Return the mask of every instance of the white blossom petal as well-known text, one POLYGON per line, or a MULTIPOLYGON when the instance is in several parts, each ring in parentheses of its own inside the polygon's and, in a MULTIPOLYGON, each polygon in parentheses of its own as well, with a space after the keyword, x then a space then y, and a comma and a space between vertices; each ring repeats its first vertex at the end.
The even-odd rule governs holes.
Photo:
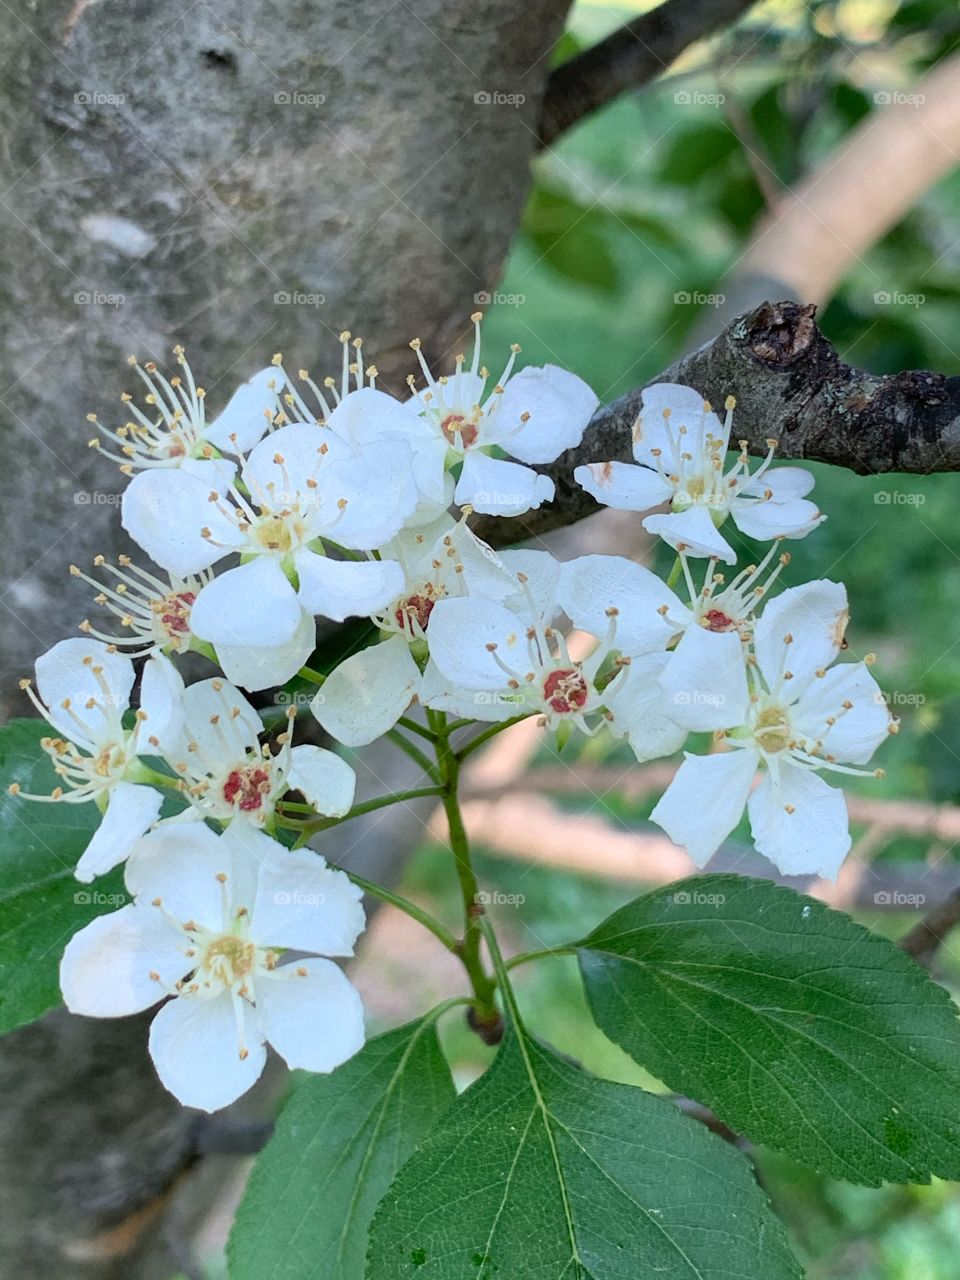
POLYGON ((230 831, 224 836, 218 836, 202 822, 183 822, 158 827, 138 842, 126 864, 125 877, 127 888, 145 908, 159 899, 165 912, 179 922, 193 921, 204 927, 218 932, 224 928, 227 894, 239 898, 239 905, 252 906, 254 889, 253 866, 248 870, 243 860, 243 848, 228 838, 230 831))
POLYGON ((90 1017, 123 1017, 139 1012, 158 1002, 169 987, 185 975, 191 967, 191 961, 184 954, 185 935, 158 911, 130 904, 114 912, 99 916, 74 935, 67 944, 60 965, 60 983, 65 1005, 72 1013, 90 1017))
POLYGON ((675 650, 670 653, 660 680, 670 715, 688 730, 699 731, 726 729, 743 725, 748 718, 749 698, 743 644, 737 631, 713 632, 694 623, 686 630, 675 650))
POLYGON ((766 604, 754 627, 754 647, 759 667, 770 688, 775 684, 784 670, 791 671, 797 687, 806 682, 816 670, 829 666, 840 652, 849 616, 846 588, 825 578, 787 589, 766 604))
MULTIPOLYGON (((414 456, 408 443, 395 437, 384 437, 357 447, 349 463, 337 463, 328 477, 329 490, 337 497, 337 506, 317 529, 317 533, 329 537, 340 546, 357 550, 371 550, 380 547, 398 534, 417 508, 420 498, 414 473, 414 456)), ((436 492, 443 493, 442 483, 436 492)))
POLYGON ((121 504, 121 523, 136 543, 161 567, 180 577, 189 576, 211 566, 230 552, 242 546, 244 540, 235 523, 221 508, 226 504, 211 501, 211 485, 183 469, 155 468, 143 471, 134 477, 124 492, 121 504))
POLYGON ((645 517, 642 523, 645 530, 660 537, 677 551, 683 549, 690 556, 715 558, 729 564, 736 563, 736 553, 720 534, 709 513, 704 507, 698 505, 681 512, 672 512, 645 517))
POLYGON ((629 656, 664 647, 675 633, 677 623, 690 617, 690 613, 670 588, 648 569, 621 556, 596 554, 579 557, 562 565, 556 598, 575 626, 603 639, 612 621, 607 610, 616 609, 614 646, 629 656), (664 608, 668 611, 670 623, 659 610, 664 608))
POLYGON ((820 745, 820 754, 832 756, 840 762, 864 766, 888 735, 891 717, 880 687, 864 663, 843 663, 827 671, 823 677, 812 681, 791 713, 791 721, 796 731, 811 747, 817 741, 820 745))
POLYGON ((471 451, 466 455, 461 473, 455 489, 455 500, 460 506, 469 505, 479 512, 492 515, 515 516, 540 507, 543 502, 552 500, 555 493, 554 481, 521 464, 493 458, 477 451, 471 451))
POLYGON ((311 704, 312 711, 323 728, 336 739, 350 747, 365 745, 386 733, 406 710, 420 686, 420 671, 410 654, 407 642, 401 636, 394 636, 348 657, 327 677, 321 690, 311 704))
POLYGON ((600 463, 592 463, 579 466, 574 470, 574 478, 581 487, 599 502, 611 508, 640 512, 646 511, 670 499, 673 488, 649 467, 615 461, 600 463))
POLYGON ((687 736, 687 730, 677 724, 657 680, 670 654, 664 652, 646 654, 632 660, 630 666, 613 681, 603 695, 604 705, 614 716, 609 729, 614 735, 626 739, 640 764, 670 754, 680 748, 687 736))
POLYGON ((749 747, 702 757, 687 752, 683 763, 651 815, 677 845, 684 847, 698 866, 703 867, 735 827, 742 816, 759 759, 758 753, 749 747))
POLYGON ((571 372, 553 365, 528 367, 513 375, 507 382, 496 409, 489 419, 488 440, 499 444, 514 457, 525 463, 550 463, 566 450, 579 444, 585 429, 598 404, 598 399, 586 382, 571 372), (521 420, 524 414, 530 415, 525 422, 521 420))
POLYGON ((312 744, 303 744, 292 748, 291 763, 287 778, 289 785, 302 793, 307 801, 322 815, 341 817, 349 811, 353 803, 356 786, 356 775, 352 767, 343 759, 333 752, 312 744))
POLYGON ((656 467, 655 451, 660 450, 662 463, 668 472, 672 471, 682 438, 684 452, 698 453, 696 440, 708 434, 723 439, 724 429, 715 413, 704 413, 704 397, 694 389, 680 384, 658 383, 644 388, 641 399, 641 409, 633 428, 633 453, 637 462, 656 467), (670 411, 668 418, 664 418, 664 410, 670 411))
POLYGON ((469 718, 485 722, 500 723, 511 718, 523 709, 523 704, 512 699, 509 690, 488 691, 467 689, 457 686, 442 674, 434 661, 430 659, 425 667, 418 700, 425 706, 435 710, 443 711, 455 718, 469 718))
POLYGON ((135 669, 130 659, 119 653, 111 653, 104 643, 84 637, 75 637, 60 641, 37 659, 35 665, 37 692, 47 708, 49 721, 70 740, 89 749, 106 735, 121 713, 127 708, 135 677, 135 669), (65 699, 70 702, 73 714, 62 706, 65 699), (109 692, 105 694, 101 679, 109 692))
POLYGON ((533 615, 548 626, 555 621, 562 608, 558 601, 558 590, 561 573, 561 564, 550 552, 524 548, 501 552, 501 581, 484 584, 468 579, 466 585, 471 596, 486 595, 529 621, 533 615), (504 594, 502 577, 504 569, 508 576, 508 589, 504 594), (521 573, 526 579, 525 584, 518 584, 518 577, 521 573))
POLYGON ((286 684, 307 662, 316 646, 316 622, 313 614, 301 608, 301 619, 293 638, 283 645, 267 646, 217 645, 216 654, 220 667, 231 682, 247 690, 257 691, 286 684))
POLYGON ((271 365, 259 371, 237 389, 218 418, 204 430, 204 437, 214 446, 229 454, 246 454, 260 441, 270 424, 278 406, 277 394, 281 387, 282 378, 277 368, 271 365))
POLYGON ((184 682, 173 663, 164 654, 156 653, 148 659, 143 668, 140 693, 140 710, 146 717, 141 724, 137 740, 143 754, 148 754, 151 749, 164 753, 178 742, 184 723, 184 682))
POLYGON ((106 812, 75 868, 75 876, 81 883, 89 883, 121 863, 130 853, 136 843, 159 817, 163 799, 159 791, 150 786, 121 781, 111 787, 106 812))
POLYGON ((227 767, 242 761, 248 752, 259 752, 259 737, 263 730, 263 724, 258 713, 240 691, 228 681, 215 677, 193 683, 184 690, 183 701, 186 716, 182 740, 178 745, 180 756, 197 754, 205 763, 227 767))
MULTIPOLYGON (((329 428, 311 424, 295 423, 280 428, 265 438, 250 452, 242 471, 242 478, 256 504, 274 511, 291 506, 299 499, 314 504, 321 490, 326 491, 328 477, 335 464, 340 461, 350 462, 356 456, 350 446, 329 428)), ((331 517, 335 515, 336 494, 330 497, 331 517)))
POLYGON ((846 806, 843 793, 811 771, 784 763, 775 778, 767 773, 749 799, 748 808, 756 848, 786 875, 814 874, 831 879, 835 878, 851 846, 846 806))
POLYGON ((794 499, 805 497, 815 486, 815 476, 805 469, 791 466, 780 466, 767 469, 757 478, 752 479, 739 489, 739 495, 744 495, 762 498, 768 491, 772 493, 772 502, 781 503, 794 499))
POLYGON ((521 668, 525 672, 530 665, 526 628, 527 624, 508 609, 489 600, 469 597, 440 599, 431 613, 428 636, 431 657, 442 674, 455 685, 465 689, 492 690, 503 688, 509 677, 498 663, 498 658, 513 670, 521 668))
POLYGON ((372 615, 392 603, 403 592, 404 576, 399 563, 389 560, 338 561, 301 547, 293 556, 299 582, 299 598, 303 606, 313 613, 338 621, 351 617, 372 615))
POLYGON ((150 1028, 149 1049, 161 1082, 183 1105, 211 1112, 227 1106, 252 1087, 261 1074, 266 1060, 266 1052, 258 1030, 256 1012, 226 991, 210 999, 181 996, 172 1000, 159 1011, 150 1028), (247 1055, 241 1058, 241 1041, 237 1021, 236 1007, 241 1008, 244 1018, 243 1048, 247 1055))
POLYGON ((238 469, 235 463, 225 458, 197 458, 185 457, 179 461, 178 469, 200 480, 205 486, 208 493, 214 490, 222 494, 227 492, 235 481, 238 469))
POLYGON ((328 960, 307 958, 293 966, 284 966, 257 978, 257 1014, 261 1033, 291 1067, 322 1073, 330 1072, 354 1055, 363 1045, 365 1037, 363 1007, 359 994, 339 968, 328 960))
POLYGON ((782 502, 758 499, 743 499, 738 496, 731 502, 730 513, 735 524, 747 536, 760 540, 767 540, 778 537, 794 539, 803 537, 821 524, 826 518, 812 501, 802 498, 782 502))
POLYGON ((215 645, 254 646, 284 645, 291 641, 302 621, 302 610, 296 592, 276 560, 268 556, 259 556, 252 560, 218 575, 199 592, 191 610, 191 628, 197 636, 215 645))
POLYGON ((328 867, 323 857, 308 849, 287 850, 272 840, 274 848, 261 862, 258 869, 256 897, 250 923, 250 936, 259 946, 292 949, 330 956, 352 957, 355 942, 365 925, 365 914, 361 903, 362 891, 341 871, 328 867))

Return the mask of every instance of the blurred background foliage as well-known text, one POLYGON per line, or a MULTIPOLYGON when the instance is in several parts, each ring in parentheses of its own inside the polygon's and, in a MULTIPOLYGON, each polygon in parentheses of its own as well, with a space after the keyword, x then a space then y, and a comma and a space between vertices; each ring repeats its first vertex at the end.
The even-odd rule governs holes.
MULTIPOLYGON (((665 78, 592 116, 536 161, 536 182, 485 327, 485 361, 495 367, 500 349, 517 340, 528 363, 556 362, 580 373, 606 401, 653 377, 686 349, 691 328, 714 303, 757 221, 776 194, 815 168, 849 130, 893 92, 909 93, 924 70, 960 44, 960 6, 940 0, 846 0, 815 4, 775 0, 758 6, 733 33, 693 49, 665 78)), ((877 673, 902 721, 902 732, 883 749, 884 781, 847 780, 864 794, 960 805, 960 481, 955 475, 863 477, 817 465, 817 499, 830 518, 814 536, 791 546, 790 583, 824 575, 845 580, 851 601, 850 656, 878 653, 877 673)), ((958 171, 932 189, 900 224, 853 266, 821 315, 822 327, 845 359, 878 373, 913 367, 960 374, 960 178, 958 171)), ((758 1169, 813 1280, 955 1280, 960 1274, 960 1190, 949 1184, 870 1191, 827 1180, 779 1157, 760 1152, 758 1169)), ((636 886, 498 858, 480 858, 481 882, 506 894, 523 894, 521 907, 500 907, 497 920, 519 948, 545 946, 579 936, 638 891, 636 886)), ((518 971, 524 1006, 535 1031, 607 1077, 657 1086, 596 1030, 586 1012, 573 960, 555 959, 518 971)), ((616 6, 578 3, 556 57, 562 61, 651 5, 616 6)), ((410 863, 405 889, 455 918, 455 901, 444 901, 442 853, 428 846, 410 863)), ((449 1026, 449 1048, 464 1082, 481 1069, 487 1053, 464 1028, 449 1026)), ((957 860, 956 851, 901 838, 882 849, 885 860, 957 860)), ((900 936, 916 917, 887 909, 861 914, 863 922, 891 936, 900 936)), ((604 805, 618 821, 642 825, 656 797, 639 804, 606 797, 604 805)), ((960 953, 954 945, 940 959, 954 992, 960 979, 960 953)), ((747 540, 732 533, 743 565, 756 557, 747 540)), ((569 804, 597 809, 593 796, 569 804)))

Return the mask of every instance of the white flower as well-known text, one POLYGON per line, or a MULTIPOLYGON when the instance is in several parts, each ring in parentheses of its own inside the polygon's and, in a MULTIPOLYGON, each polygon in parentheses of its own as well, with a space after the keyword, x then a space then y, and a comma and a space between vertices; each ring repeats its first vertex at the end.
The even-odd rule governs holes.
POLYGON ((200 572, 234 552, 240 554, 242 564, 219 575, 198 593, 190 618, 194 633, 218 647, 253 649, 290 645, 304 628, 304 613, 337 619, 368 614, 400 593, 403 573, 396 563, 371 559, 332 559, 327 549, 372 550, 396 535, 417 502, 406 448, 386 441, 367 456, 353 449, 326 427, 294 423, 270 435, 251 452, 242 468, 242 485, 211 489, 203 480, 182 470, 145 470, 129 484, 122 502, 123 527, 167 571, 182 575, 200 572))
POLYGON ((98 641, 75 637, 61 641, 36 661, 37 694, 27 679, 20 683, 37 709, 62 737, 43 739, 42 744, 64 786, 58 786, 50 796, 27 795, 14 783, 9 791, 35 801, 96 802, 104 813, 101 823, 74 870, 78 881, 89 882, 124 861, 136 841, 157 821, 162 803, 162 794, 141 780, 149 774, 138 756, 158 754, 175 740, 181 726, 183 682, 167 658, 159 655, 148 660, 143 669, 140 704, 133 729, 126 730, 121 717, 128 708, 135 677, 133 662, 98 641))
POLYGON ((816 771, 822 769, 851 774, 867 774, 862 767, 895 725, 865 661, 830 667, 842 644, 845 609, 838 614, 835 583, 815 583, 783 594, 766 607, 754 630, 755 662, 748 667, 750 686, 739 681, 739 667, 714 666, 700 671, 696 693, 703 704, 722 708, 725 727, 720 735, 733 750, 703 757, 689 754, 651 816, 680 844, 684 846, 699 866, 706 863, 734 827, 747 806, 756 847, 785 874, 816 874, 834 878, 851 845, 843 793, 827 784, 816 771), (763 779, 751 794, 754 775, 763 766, 763 779))
POLYGON ((810 472, 792 466, 769 470, 777 443, 768 440, 769 453, 751 476, 745 443, 730 470, 724 471, 732 426, 734 397, 728 397, 723 424, 695 389, 665 382, 644 389, 641 412, 633 427, 633 455, 639 466, 614 461, 578 466, 573 474, 578 483, 599 502, 618 509, 645 511, 669 501, 669 514, 647 516, 642 526, 676 548, 697 556, 711 556, 733 565, 737 555, 717 529, 729 515, 743 533, 760 540, 803 537, 826 518, 805 497, 815 482, 810 472))
POLYGON ((96 628, 86 619, 80 625, 80 631, 110 645, 129 648, 131 658, 162 651, 183 653, 190 650, 193 640, 189 617, 198 592, 213 578, 208 570, 198 576, 182 578, 169 574, 167 582, 134 564, 128 556, 120 555, 116 567, 99 554, 94 560, 94 567, 110 575, 113 581, 101 582, 71 564, 69 573, 91 584, 98 592, 95 601, 119 619, 122 630, 119 634, 106 633, 96 628))
MULTIPOLYGON (((663 612, 673 596, 651 572, 618 556, 588 556, 561 566, 554 599, 545 604, 528 595, 528 608, 523 615, 493 601, 469 597, 442 601, 433 609, 429 637, 431 662, 429 690, 421 695, 425 704, 447 710, 456 702, 476 718, 502 720, 520 714, 539 714, 553 730, 568 723, 589 734, 595 731, 632 677, 630 666, 636 656, 663 649, 671 633, 663 612), (573 660, 562 634, 551 622, 563 608, 577 627, 594 635, 599 643, 583 661, 573 660)), ((520 590, 526 586, 520 574, 520 590)))
MULTIPOLYGON (((299 790, 321 815, 341 817, 348 812, 353 802, 356 780, 353 769, 335 753, 310 744, 292 746, 292 726, 276 740, 280 749, 275 755, 258 741, 264 727, 257 712, 234 686, 216 677, 190 685, 184 690, 183 701, 186 717, 181 741, 173 752, 164 754, 181 780, 183 793, 200 815, 222 821, 245 820, 261 826, 271 821, 277 801, 290 789, 299 790)), ((291 707, 287 717, 292 721, 296 711, 291 707)))
POLYGON ((150 1052, 163 1085, 185 1105, 213 1111, 229 1104, 251 1087, 263 1071, 268 1041, 292 1067, 328 1073, 354 1054, 365 1040, 360 996, 336 964, 321 956, 349 957, 365 922, 359 891, 342 872, 329 869, 322 858, 307 850, 289 851, 260 832, 234 824, 221 837, 198 823, 165 828, 145 837, 125 870, 134 903, 99 917, 70 939, 61 962, 60 977, 65 1003, 72 1012, 91 1017, 120 1017, 147 1009, 165 996, 175 996, 158 1011, 150 1030, 150 1052), (310 957, 281 965, 283 949, 312 953, 310 957))
POLYGON ((522 568, 533 581, 542 583, 556 574, 556 563, 546 551, 508 551, 499 556, 471 532, 464 519, 456 521, 446 514, 428 526, 404 531, 382 549, 384 554, 400 563, 404 572, 403 591, 384 609, 371 617, 382 633, 380 641, 350 656, 328 675, 311 708, 325 730, 348 746, 365 745, 388 731, 422 690, 424 676, 421 671, 428 647, 430 618, 438 601, 468 595, 524 606, 515 574, 522 568))
MULTIPOLYGON (((133 356, 128 360, 146 386, 145 412, 127 392, 121 398, 131 418, 114 432, 99 423, 94 413, 87 416, 104 436, 115 443, 119 453, 103 448, 105 454, 120 463, 125 475, 136 469, 159 467, 181 467, 202 476, 217 472, 229 481, 235 470, 232 464, 219 462, 219 454, 244 454, 260 440, 275 414, 281 377, 273 365, 258 372, 236 390, 224 410, 213 422, 206 422, 205 389, 197 386, 181 346, 173 350, 183 374, 167 379, 152 360, 142 367, 133 356)), ((92 448, 102 448, 97 436, 89 442, 92 448)))
POLYGON ((599 401, 590 389, 578 376, 552 365, 525 369, 511 377, 519 347, 515 345, 498 383, 488 392, 489 371, 480 367, 480 312, 472 316, 476 335, 470 368, 465 370, 465 356, 457 356, 453 376, 434 378, 421 352, 418 338, 410 344, 417 354, 428 388, 416 392, 412 375, 408 380, 415 397, 409 404, 414 430, 423 438, 418 464, 435 478, 453 466, 462 466, 455 490, 455 502, 484 513, 511 516, 521 514, 554 497, 554 483, 525 464, 549 462, 580 442, 583 432, 599 401), (492 456, 494 448, 504 451, 519 462, 492 456))

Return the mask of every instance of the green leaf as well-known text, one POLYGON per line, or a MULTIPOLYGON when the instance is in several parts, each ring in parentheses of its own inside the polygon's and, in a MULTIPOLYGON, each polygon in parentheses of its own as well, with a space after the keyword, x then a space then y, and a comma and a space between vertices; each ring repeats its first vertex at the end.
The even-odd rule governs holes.
POLYGON ((660 167, 659 177, 662 182, 675 185, 690 186, 698 184, 704 175, 721 166, 739 146, 738 138, 729 127, 722 123, 707 123, 672 133, 670 145, 660 167))
POLYGON ((360 1053, 329 1076, 310 1076, 298 1086, 281 1113, 275 1134, 258 1159, 229 1240, 230 1280, 305 1280, 322 1275, 325 1280, 357 1280, 362 1274, 371 1217, 389 1183, 418 1140, 456 1096, 451 1077, 437 1039, 433 1015, 371 1040, 360 1053))
POLYGON ((70 936, 102 912, 116 909, 127 901, 120 872, 98 881, 96 886, 80 885, 73 876, 74 867, 100 821, 100 812, 93 803, 75 804, 34 802, 6 794, 10 782, 18 782, 26 793, 49 794, 58 781, 39 740, 51 731, 42 721, 17 719, 0 729, 0 971, 0 1034, 34 1019, 60 1003, 58 968, 63 949, 70 936))
POLYGON ((585 207, 561 193, 539 188, 534 191, 524 216, 524 230, 529 235, 538 254, 552 268, 568 278, 607 291, 612 290, 617 286, 618 272, 606 235, 609 222, 608 216, 596 208, 585 207))
POLYGON ((731 1128, 817 1169, 867 1185, 960 1176, 960 1027, 951 998, 899 949, 846 916, 789 889, 729 874, 693 878, 637 899, 612 915, 577 947, 592 1013, 603 1031, 671 1088, 709 1105, 731 1128))
POLYGON ((532 1040, 513 1010, 507 1034, 492 1068, 449 1109, 395 1178, 373 1220, 366 1280, 559 1280, 630 1280, 653 1275, 664 1280, 796 1280, 800 1272, 745 1158, 665 1100, 629 1086, 597 1079, 532 1040))

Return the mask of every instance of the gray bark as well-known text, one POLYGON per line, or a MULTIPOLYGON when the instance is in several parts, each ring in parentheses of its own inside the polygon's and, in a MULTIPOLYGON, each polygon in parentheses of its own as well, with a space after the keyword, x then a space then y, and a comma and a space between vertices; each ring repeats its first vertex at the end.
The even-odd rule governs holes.
MULTIPOLYGON (((214 408, 277 350, 323 374, 340 355, 336 337, 344 326, 363 336, 389 380, 409 370, 408 339, 419 334, 430 356, 448 347, 497 275, 525 197, 549 50, 561 30, 565 0, 542 0, 520 7, 503 0, 358 0, 350 5, 291 0, 148 3, 144 0, 15 0, 0 29, 2 180, 0 187, 0 419, 6 464, 0 471, 0 529, 7 571, 0 602, 0 684, 7 712, 26 713, 14 684, 41 650, 73 631, 89 607, 85 590, 66 565, 121 550, 116 499, 123 486, 113 465, 86 450, 88 410, 116 426, 129 353, 162 361, 182 341, 214 408), (475 94, 521 95, 520 104, 475 101, 475 94)), ((160 1089, 146 1055, 145 1018, 97 1023, 58 1012, 1 1040, 0 1275, 26 1280, 153 1280, 179 1269, 165 1240, 176 1188, 186 1181, 172 1220, 182 1236, 207 1201, 191 1175, 206 1130, 160 1089)), ((414 839, 416 814, 366 825, 351 855, 372 875, 414 839)))

